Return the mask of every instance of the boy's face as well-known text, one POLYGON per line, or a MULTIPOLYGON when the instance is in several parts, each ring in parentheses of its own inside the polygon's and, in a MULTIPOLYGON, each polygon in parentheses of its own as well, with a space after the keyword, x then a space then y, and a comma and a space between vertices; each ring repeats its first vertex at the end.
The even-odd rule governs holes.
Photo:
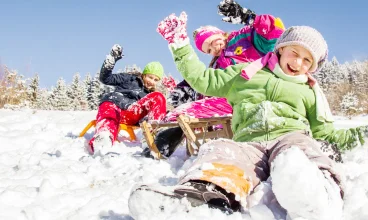
POLYGON ((202 49, 204 52, 213 56, 218 56, 222 53, 221 52, 225 47, 226 43, 223 34, 214 34, 206 39, 203 43, 202 45, 202 49))
POLYGON ((280 59, 279 63, 281 68, 284 72, 284 73, 289 75, 294 76, 305 74, 307 73, 312 66, 313 62, 313 59, 311 53, 303 47, 297 45, 294 45, 290 46, 286 46, 279 49, 278 51, 280 55, 280 59))
POLYGON ((157 76, 152 74, 143 74, 142 77, 144 85, 148 90, 154 89, 156 86, 156 85, 160 80, 161 79, 157 76))

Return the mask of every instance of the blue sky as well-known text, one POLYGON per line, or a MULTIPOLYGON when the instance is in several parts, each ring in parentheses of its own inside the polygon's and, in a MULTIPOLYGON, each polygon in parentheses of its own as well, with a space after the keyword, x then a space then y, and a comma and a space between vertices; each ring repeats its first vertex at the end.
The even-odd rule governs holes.
MULTIPOLYGON (((36 1, 2 0, 0 4, 0 63, 16 70, 27 77, 32 77, 36 72, 40 75, 41 87, 49 87, 56 84, 58 78, 63 77, 69 84, 75 72, 79 72, 83 78, 86 73, 94 74, 98 72, 103 61, 113 44, 117 43, 123 45, 125 57, 117 64, 116 69, 122 69, 126 65, 136 64, 142 68, 150 61, 160 61, 163 65, 167 74, 171 74, 178 80, 182 79, 175 66, 165 40, 155 31, 158 23, 165 17, 171 13, 180 14, 181 10, 188 13, 188 34, 191 38, 193 30, 200 26, 210 24, 227 31, 240 29, 242 25, 235 25, 223 22, 217 12, 217 6, 220 0, 122 0, 108 1, 82 0, 74 1, 68 0, 58 1, 42 0, 36 1)), ((330 53, 329 58, 336 56, 340 63, 356 59, 361 60, 368 58, 367 27, 368 13, 366 13, 367 1, 358 0, 343 1, 321 0, 301 1, 289 0, 239 0, 238 3, 245 7, 252 9, 258 14, 271 14, 282 18, 286 27, 294 25, 309 25, 320 31, 324 36, 329 46, 330 53)), ((212 57, 198 53, 203 62, 208 63, 212 57)))

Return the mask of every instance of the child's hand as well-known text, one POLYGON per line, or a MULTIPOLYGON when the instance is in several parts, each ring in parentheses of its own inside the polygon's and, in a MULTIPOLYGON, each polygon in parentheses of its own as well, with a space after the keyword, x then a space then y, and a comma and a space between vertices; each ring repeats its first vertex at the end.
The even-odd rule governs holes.
POLYGON ((169 92, 173 91, 176 86, 176 84, 175 79, 171 76, 167 77, 163 77, 162 80, 162 84, 167 88, 169 92))
POLYGON ((241 7, 238 3, 233 0, 222 0, 218 6, 218 13, 221 15, 225 16, 222 20, 229 23, 238 24, 252 25, 254 21, 256 14, 252 11, 248 9, 244 8, 241 7))
POLYGON ((116 61, 120 60, 124 55, 122 54, 123 50, 121 46, 117 44, 115 44, 112 48, 110 52, 111 53, 107 55, 104 62, 104 68, 109 69, 107 70, 112 70, 114 68, 116 61))
POLYGON ((119 44, 115 44, 112 48, 110 52, 110 54, 115 60, 115 61, 119 60, 124 56, 123 53, 123 49, 119 44))
POLYGON ((174 13, 170 15, 160 22, 156 30, 164 39, 178 48, 179 48, 188 44, 189 44, 189 40, 187 36, 186 26, 187 20, 187 16, 185 12, 182 12, 178 18, 174 13))

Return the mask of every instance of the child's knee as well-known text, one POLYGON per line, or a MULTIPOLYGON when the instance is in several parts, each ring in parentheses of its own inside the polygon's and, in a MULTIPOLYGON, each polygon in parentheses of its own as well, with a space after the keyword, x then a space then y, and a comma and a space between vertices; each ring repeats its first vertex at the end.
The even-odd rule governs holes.
POLYGON ((113 103, 106 101, 108 102, 103 102, 99 107, 97 116, 97 120, 99 121, 103 119, 110 118, 108 119, 119 120, 120 118, 120 108, 113 103))
POLYGON ((232 151, 233 153, 233 150, 238 150, 240 149, 240 145, 232 140, 228 139, 215 139, 217 140, 212 140, 202 145, 201 146, 199 150, 199 154, 203 154, 209 152, 214 152, 218 151, 221 152, 223 151, 222 155, 224 155, 228 153, 231 154, 232 151))
POLYGON ((150 95, 154 98, 156 102, 164 104, 166 104, 166 99, 164 95, 160 92, 152 92, 150 95))

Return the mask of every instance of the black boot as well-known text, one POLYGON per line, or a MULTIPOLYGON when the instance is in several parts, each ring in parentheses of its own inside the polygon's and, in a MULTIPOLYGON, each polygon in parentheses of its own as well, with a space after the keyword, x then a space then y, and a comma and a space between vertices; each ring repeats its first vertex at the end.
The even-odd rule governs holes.
MULTIPOLYGON (((184 133, 180 127, 171 127, 169 128, 160 128, 156 134, 154 142, 157 148, 160 152, 163 157, 168 158, 177 148, 184 138, 185 137, 184 133)), ((141 155, 148 158, 155 158, 151 155, 151 151, 149 147, 147 147, 142 151, 141 155)))
POLYGON ((168 157, 175 151, 184 138, 184 133, 180 127, 171 127, 173 128, 168 128, 158 132, 156 136, 154 141, 158 149, 161 153, 163 156, 168 157))
POLYGON ((219 209, 226 213, 231 214, 235 211, 240 211, 240 202, 235 201, 235 197, 233 193, 228 193, 221 188, 211 183, 203 181, 191 181, 186 183, 180 187, 180 186, 175 189, 174 192, 176 195, 180 195, 187 198, 193 207, 207 204, 210 208, 214 208, 219 209))
MULTIPOLYGON (((184 184, 168 188, 160 186, 153 186, 143 185, 133 190, 129 200, 139 200, 138 206, 144 206, 151 207, 152 210, 166 211, 176 209, 190 211, 188 205, 194 207, 207 204, 211 208, 219 209, 227 214, 231 214, 235 211, 240 211, 240 203, 235 200, 235 196, 231 193, 227 193, 226 191, 215 185, 204 181, 191 181, 184 184), (153 202, 149 200, 145 200, 144 197, 147 193, 159 199, 153 202), (187 203, 182 199, 186 198, 187 203)), ((129 201, 129 206, 131 209, 131 202, 129 201)))

